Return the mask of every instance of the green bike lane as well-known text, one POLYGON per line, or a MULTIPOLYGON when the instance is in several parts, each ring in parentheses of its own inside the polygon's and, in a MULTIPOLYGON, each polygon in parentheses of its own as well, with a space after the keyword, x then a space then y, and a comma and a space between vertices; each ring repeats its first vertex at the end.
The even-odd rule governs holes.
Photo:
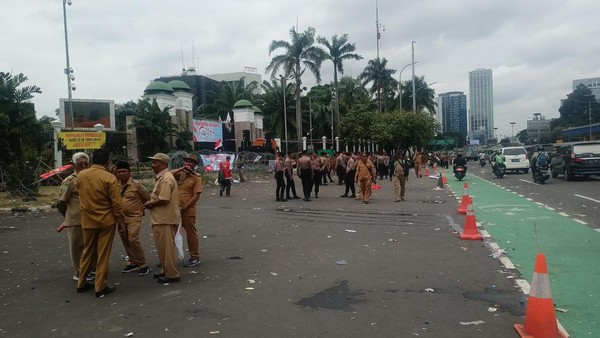
POLYGON ((468 183, 469 194, 473 199, 475 214, 477 220, 499 246, 507 251, 507 256, 527 282, 531 283, 538 243, 540 252, 545 254, 553 299, 556 308, 568 310, 568 312, 557 312, 557 318, 572 337, 600 337, 600 233, 567 217, 505 189, 496 184, 473 175, 469 175, 461 182, 448 175, 448 184, 458 197, 462 196, 464 183, 468 183))

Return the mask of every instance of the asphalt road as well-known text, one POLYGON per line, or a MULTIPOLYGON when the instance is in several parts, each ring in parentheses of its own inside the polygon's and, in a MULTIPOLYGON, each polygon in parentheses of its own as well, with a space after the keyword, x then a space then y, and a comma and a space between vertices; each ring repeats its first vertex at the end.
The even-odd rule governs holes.
MULTIPOLYGON (((505 269, 491 254, 486 242, 460 240, 456 232, 464 223, 464 216, 455 213, 458 203, 450 191, 435 191, 436 180, 410 177, 406 202, 394 203, 391 183, 383 180, 370 205, 339 197, 343 190, 336 185, 323 187, 319 198, 309 202, 298 200, 281 203, 274 201, 275 181, 234 184, 231 198, 219 197, 214 187, 206 187, 198 205, 198 221, 201 237, 202 264, 193 268, 182 268, 182 282, 168 285, 159 284, 151 277, 119 273, 124 264, 122 244, 115 238, 108 283, 116 285, 117 291, 104 298, 95 298, 93 293, 76 294, 69 262, 66 234, 53 231, 61 220, 56 211, 0 215, 0 253, 2 269, 0 273, 0 334, 6 337, 122 337, 128 335, 151 337, 205 337, 209 336, 234 337, 515 337, 514 324, 523 322, 524 298, 514 283, 519 271, 505 269)), ((145 224, 142 239, 152 266, 158 262, 149 228, 145 224)))

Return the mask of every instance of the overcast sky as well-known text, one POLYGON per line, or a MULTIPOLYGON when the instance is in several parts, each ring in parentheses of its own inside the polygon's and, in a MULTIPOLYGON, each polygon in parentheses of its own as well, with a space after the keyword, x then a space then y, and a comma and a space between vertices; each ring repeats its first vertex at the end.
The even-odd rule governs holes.
MULTIPOLYGON (((289 40, 289 29, 297 24, 300 31, 313 26, 318 34, 330 38, 335 34, 347 34, 364 59, 345 63, 345 75, 357 76, 376 55, 376 0, 231 0, 209 1, 108 0, 96 1, 72 0, 73 4, 67 7, 71 64, 76 76, 74 98, 112 99, 119 103, 138 99, 149 82, 156 77, 181 73, 183 48, 184 66, 195 65, 200 75, 243 71, 245 66, 256 67, 266 80, 264 70, 270 61, 268 46, 272 40, 289 40), (195 60, 191 47, 195 45, 195 60)), ((387 59, 390 68, 399 70, 411 62, 411 41, 415 41, 416 76, 424 76, 437 93, 463 90, 468 97, 468 72, 480 68, 489 68, 493 70, 495 123, 499 135, 511 135, 510 121, 516 122, 515 132, 526 128, 526 120, 538 111, 549 118, 558 117, 559 101, 572 91, 572 79, 600 77, 600 26, 598 20, 600 0, 421 0, 417 1, 379 0, 379 19, 381 26, 380 57, 387 59)), ((67 97, 62 0, 3 1, 0 13, 1 31, 0 71, 26 74, 29 79, 27 84, 40 86, 43 92, 34 99, 39 116, 53 116, 60 97, 67 97)), ((331 64, 325 63, 322 69, 322 82, 327 83, 333 80, 331 64)), ((316 84, 311 74, 302 78, 307 87, 316 84)), ((410 66, 402 74, 403 81, 410 78, 410 66)))

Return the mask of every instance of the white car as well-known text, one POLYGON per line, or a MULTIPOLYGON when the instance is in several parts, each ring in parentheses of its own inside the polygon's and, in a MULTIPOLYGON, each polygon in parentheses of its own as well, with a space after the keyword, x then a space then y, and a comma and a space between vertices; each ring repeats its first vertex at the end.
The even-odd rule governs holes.
POLYGON ((503 156, 504 154, 505 160, 506 170, 510 170, 518 172, 522 170, 524 173, 528 173, 530 167, 530 163, 528 157, 526 149, 523 147, 505 147, 500 149, 503 156))

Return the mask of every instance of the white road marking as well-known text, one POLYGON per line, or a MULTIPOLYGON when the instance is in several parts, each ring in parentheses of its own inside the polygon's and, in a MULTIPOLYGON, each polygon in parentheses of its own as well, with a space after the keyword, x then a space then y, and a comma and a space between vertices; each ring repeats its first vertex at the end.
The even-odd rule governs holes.
POLYGON ((595 230, 599 232, 600 232, 600 228, 596 228, 598 229, 593 229, 595 230))
POLYGON ((595 203, 600 203, 600 200, 595 199, 585 196, 577 194, 574 194, 574 196, 578 197, 592 201, 597 202, 595 203))
POLYGON ((566 217, 570 217, 567 213, 563 212, 559 212, 559 215, 566 217))
POLYGON ((553 211, 555 211, 557 209, 547 206, 544 207, 547 209, 553 211))
POLYGON ((581 220, 577 219, 573 219, 574 221, 584 225, 588 225, 589 224, 581 220))
POLYGON ((533 184, 538 185, 538 184, 527 180, 521 179, 518 180, 531 184, 533 184))

